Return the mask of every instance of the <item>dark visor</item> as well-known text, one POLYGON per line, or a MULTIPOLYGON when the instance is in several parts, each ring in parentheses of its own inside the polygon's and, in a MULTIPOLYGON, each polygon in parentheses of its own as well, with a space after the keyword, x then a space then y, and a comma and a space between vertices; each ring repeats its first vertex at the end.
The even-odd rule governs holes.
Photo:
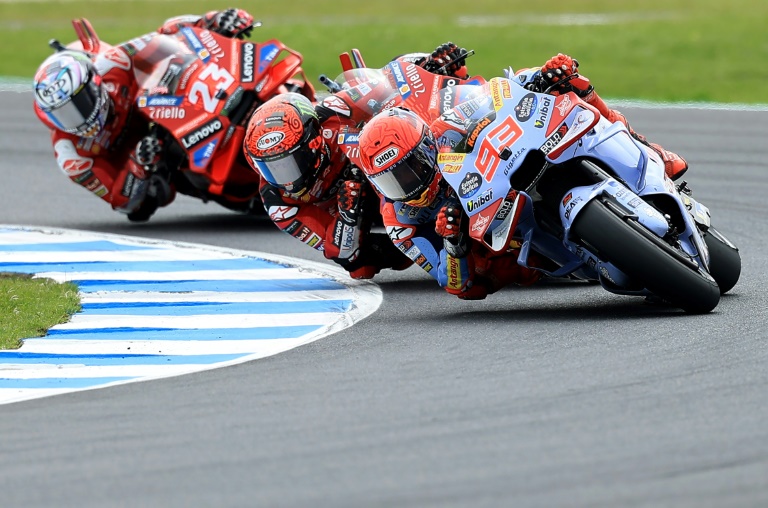
POLYGON ((49 112, 50 115, 60 127, 63 131, 72 132, 86 131, 92 125, 102 105, 100 89, 91 79, 65 103, 49 112))
POLYGON ((435 149, 430 138, 425 136, 420 144, 404 158, 382 172, 368 177, 372 184, 387 198, 394 201, 408 201, 419 196, 430 184, 435 176, 436 170, 434 157, 435 149), (427 154, 431 154, 430 158, 427 154))
POLYGON ((271 158, 256 158, 251 156, 251 158, 263 177, 272 185, 286 190, 290 192, 296 192, 296 185, 303 185, 302 179, 304 175, 310 172, 314 167, 316 161, 316 157, 313 150, 301 143, 294 150, 271 158))

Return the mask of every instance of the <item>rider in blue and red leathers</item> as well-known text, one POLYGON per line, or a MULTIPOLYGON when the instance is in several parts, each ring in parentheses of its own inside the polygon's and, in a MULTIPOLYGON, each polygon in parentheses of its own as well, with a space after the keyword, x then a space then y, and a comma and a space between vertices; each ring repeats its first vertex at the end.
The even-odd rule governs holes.
MULTIPOLYGON (((382 112, 365 125, 359 137, 362 168, 372 185, 382 197, 381 211, 386 229, 393 243, 412 260, 436 279, 446 291, 463 299, 481 299, 509 284, 530 285, 537 281, 542 274, 535 267, 554 268, 544 259, 534 254, 528 256, 528 268, 517 264, 520 245, 513 241, 506 253, 497 256, 482 244, 467 238, 467 228, 462 225, 466 218, 459 200, 437 170, 437 152, 452 152, 459 143, 470 144, 483 125, 482 97, 487 100, 486 85, 479 85, 476 99, 466 102, 467 119, 453 118, 455 113, 445 114, 428 124, 431 119, 423 119, 411 111, 395 108, 382 112)), ((620 121, 628 127, 631 135, 657 152, 664 162, 667 175, 673 179, 678 179, 687 168, 685 161, 677 155, 647 141, 631 129, 623 115, 607 107, 586 79, 579 76, 569 77, 576 72, 579 63, 564 54, 552 58, 541 68, 508 73, 508 77, 517 81, 528 89, 556 94, 573 91, 596 108, 611 122, 620 121)), ((506 197, 512 203, 517 196, 514 190, 506 197)))

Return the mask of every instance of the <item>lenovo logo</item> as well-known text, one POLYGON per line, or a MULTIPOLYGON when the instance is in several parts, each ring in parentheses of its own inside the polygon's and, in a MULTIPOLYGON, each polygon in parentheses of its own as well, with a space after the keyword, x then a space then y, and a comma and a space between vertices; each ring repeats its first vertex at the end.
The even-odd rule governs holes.
POLYGON ((242 45, 241 62, 241 81, 244 83, 251 83, 254 79, 254 44, 250 43, 247 43, 242 45))
POLYGON ((223 126, 220 120, 216 119, 207 123, 195 131, 183 137, 182 138, 182 143, 185 148, 189 148, 201 142, 221 130, 223 126))

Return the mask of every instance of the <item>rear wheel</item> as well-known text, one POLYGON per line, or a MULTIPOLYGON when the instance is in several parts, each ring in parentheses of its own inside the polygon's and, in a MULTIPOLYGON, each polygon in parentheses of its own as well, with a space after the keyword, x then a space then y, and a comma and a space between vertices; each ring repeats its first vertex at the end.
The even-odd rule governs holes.
POLYGON ((712 276, 718 284, 721 294, 724 294, 734 287, 739 279, 741 271, 741 259, 738 249, 720 233, 715 228, 711 227, 703 236, 710 253, 710 272, 712 276))
POLYGON ((670 303, 690 313, 706 313, 715 308, 719 302, 720 290, 715 280, 679 251, 651 233, 633 219, 621 217, 608 204, 595 200, 586 205, 579 213, 572 227, 571 231, 602 259, 611 263, 639 284, 670 303))

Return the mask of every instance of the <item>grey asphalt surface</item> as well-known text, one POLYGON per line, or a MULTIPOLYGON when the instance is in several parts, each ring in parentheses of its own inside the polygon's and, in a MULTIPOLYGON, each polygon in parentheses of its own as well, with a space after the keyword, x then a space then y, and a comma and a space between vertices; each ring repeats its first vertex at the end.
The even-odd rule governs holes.
MULTIPOLYGON (((579 283, 546 283, 530 288, 505 290, 480 302, 462 302, 442 292, 434 282, 416 269, 378 276, 385 298, 380 310, 351 329, 274 357, 204 373, 0 406, 0 507, 171 507, 330 506, 701 507, 768 506, 768 338, 766 308, 768 215, 768 112, 623 109, 637 130, 686 156, 692 167, 687 178, 696 196, 712 209, 715 225, 741 247, 743 278, 710 315, 691 316, 579 283)), ((0 223, 51 226, 218 245, 324 261, 321 256, 276 230, 267 219, 241 217, 212 204, 182 198, 144 225, 134 225, 67 179, 56 167, 46 133, 31 112, 31 94, 0 93, 0 223)))

